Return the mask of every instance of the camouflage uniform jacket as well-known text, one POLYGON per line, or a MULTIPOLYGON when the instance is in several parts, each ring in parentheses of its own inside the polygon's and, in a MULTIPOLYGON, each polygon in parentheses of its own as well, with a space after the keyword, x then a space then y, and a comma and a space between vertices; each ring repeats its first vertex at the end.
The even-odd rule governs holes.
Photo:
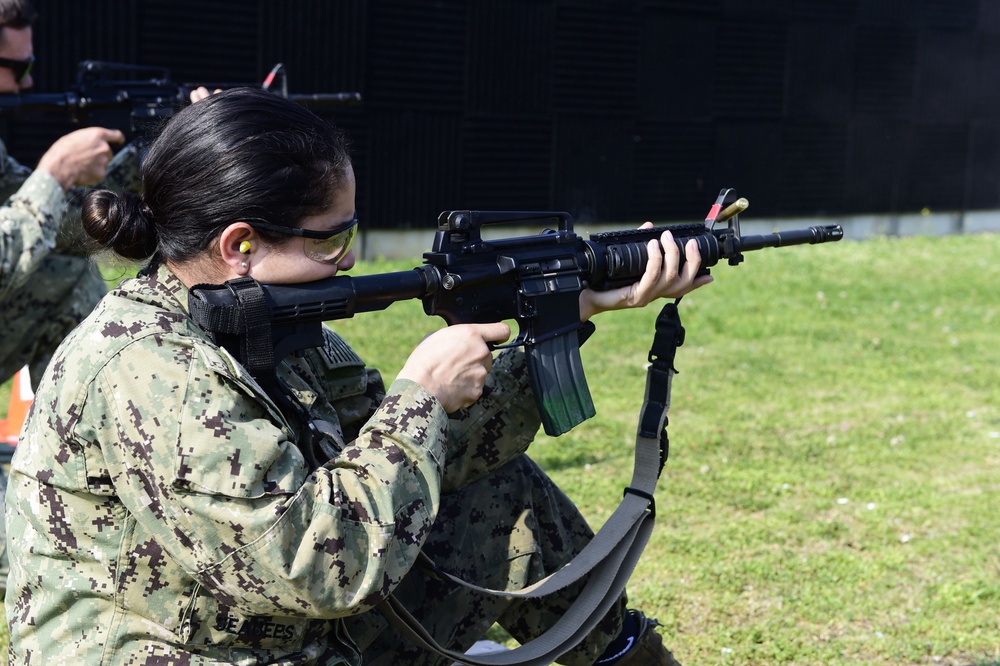
MULTIPOLYGON (((86 189, 78 187, 71 188, 68 194, 64 192, 56 179, 45 171, 33 171, 8 155, 5 144, 0 140, 0 200, 4 201, 0 209, 0 303, 4 308, 5 316, 12 316, 10 308, 17 306, 7 302, 11 294, 23 285, 46 257, 53 251, 80 255, 84 236, 80 222, 80 204, 86 189)), ((139 192, 141 185, 137 148, 132 144, 117 153, 109 165, 107 177, 100 185, 118 191, 128 190, 139 192)))
POLYGON ((521 357, 512 353, 498 358, 483 400, 450 420, 437 400, 416 383, 397 379, 386 393, 377 372, 365 369, 357 355, 331 331, 325 348, 281 364, 278 374, 327 435, 314 449, 239 364, 200 330, 187 315, 187 289, 162 266, 152 275, 129 280, 113 290, 61 346, 44 377, 12 465, 7 511, 12 563, 5 608, 11 633, 10 664, 119 664, 157 666, 199 664, 360 664, 360 657, 340 618, 367 611, 393 589, 412 565, 436 515, 446 460, 453 483, 460 484, 519 452, 499 453, 493 432, 507 433, 510 446, 523 451, 538 425, 521 357))
POLYGON ((0 193, 6 201, 0 209, 0 303, 5 303, 10 293, 23 285, 39 264, 55 247, 67 200, 62 188, 53 176, 43 171, 34 173, 7 155, 5 145, 0 141, 0 193))

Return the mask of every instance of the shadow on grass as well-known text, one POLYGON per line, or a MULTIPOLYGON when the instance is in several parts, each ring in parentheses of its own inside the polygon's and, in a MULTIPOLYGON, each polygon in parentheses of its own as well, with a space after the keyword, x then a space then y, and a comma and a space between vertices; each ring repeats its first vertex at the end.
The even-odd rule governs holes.
POLYGON ((546 471, 556 472, 572 469, 580 469, 587 465, 612 464, 623 465, 625 469, 631 469, 635 458, 635 447, 633 442, 614 449, 610 447, 604 448, 603 444, 598 445, 574 443, 568 438, 564 440, 545 440, 533 443, 526 453, 546 471))

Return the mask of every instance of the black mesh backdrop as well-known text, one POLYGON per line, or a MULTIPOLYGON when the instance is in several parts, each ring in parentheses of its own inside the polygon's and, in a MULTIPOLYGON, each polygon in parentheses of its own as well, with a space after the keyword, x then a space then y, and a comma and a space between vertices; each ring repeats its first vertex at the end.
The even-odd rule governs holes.
MULTIPOLYGON (((453 208, 543 208, 570 211, 582 221, 698 220, 721 187, 733 187, 751 200, 755 216, 901 212, 929 209, 996 208, 1000 203, 1000 84, 1000 9, 994 0, 443 0, 425 4, 401 0, 35 0, 42 17, 35 28, 36 92, 62 91, 72 84, 79 60, 94 59, 168 67, 176 82, 260 83, 275 63, 284 63, 291 93, 361 91, 361 106, 318 108, 316 112, 342 126, 351 138, 359 189, 359 212, 372 227, 431 227, 438 211, 453 208)), ((71 124, 60 114, 0 119, 0 134, 16 157, 30 165, 71 124)))

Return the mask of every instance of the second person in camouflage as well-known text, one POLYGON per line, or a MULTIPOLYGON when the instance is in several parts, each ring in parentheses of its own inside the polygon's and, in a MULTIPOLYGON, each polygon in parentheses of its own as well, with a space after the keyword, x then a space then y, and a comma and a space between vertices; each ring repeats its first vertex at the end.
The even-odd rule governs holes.
MULTIPOLYGON (((112 145, 125 141, 120 130, 91 127, 69 133, 52 144, 42 156, 34 172, 10 156, 4 141, 0 141, 0 246, 0 383, 5 382, 26 366, 32 387, 36 386, 58 344, 90 312, 107 290, 100 272, 79 246, 84 236, 80 222, 80 203, 85 187, 99 183, 112 189, 139 188, 137 152, 129 146, 112 158, 112 145)), ((31 68, 34 61, 33 27, 37 14, 30 0, 0 0, 0 95, 18 94, 33 87, 31 68)), ((0 525, 0 594, 5 588, 7 572, 6 540, 0 525)), ((7 473, 0 467, 0 513, 2 513, 7 473)))

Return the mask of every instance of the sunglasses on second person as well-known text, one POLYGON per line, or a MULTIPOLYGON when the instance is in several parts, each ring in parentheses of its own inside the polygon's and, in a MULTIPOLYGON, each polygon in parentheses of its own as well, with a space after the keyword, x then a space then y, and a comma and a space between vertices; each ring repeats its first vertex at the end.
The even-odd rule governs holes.
POLYGON ((17 85, 22 85, 26 80, 30 74, 35 58, 32 56, 24 60, 13 59, 0 57, 0 67, 11 70, 14 75, 17 85))
POLYGON ((326 231, 311 230, 272 224, 260 219, 243 219, 249 225, 260 230, 287 235, 299 236, 305 239, 304 246, 305 255, 312 260, 327 264, 337 264, 349 253, 357 235, 358 225, 358 219, 356 214, 352 221, 332 230, 326 231))

